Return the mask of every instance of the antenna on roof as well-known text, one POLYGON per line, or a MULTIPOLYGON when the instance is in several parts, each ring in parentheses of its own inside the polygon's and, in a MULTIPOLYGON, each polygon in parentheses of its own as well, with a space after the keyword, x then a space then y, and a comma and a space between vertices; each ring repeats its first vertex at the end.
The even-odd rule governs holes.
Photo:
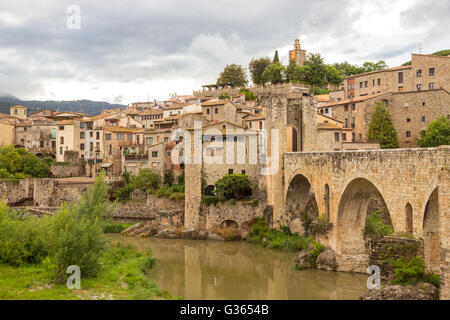
POLYGON ((423 48, 421 43, 418 43, 418 50, 421 55, 423 52, 423 48))

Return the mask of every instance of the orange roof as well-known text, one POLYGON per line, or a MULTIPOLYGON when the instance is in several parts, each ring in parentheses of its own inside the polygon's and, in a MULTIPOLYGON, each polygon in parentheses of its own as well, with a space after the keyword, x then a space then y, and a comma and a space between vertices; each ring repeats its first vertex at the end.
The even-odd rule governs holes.
POLYGON ((324 94, 322 95, 316 95, 313 97, 317 98, 318 102, 329 102, 330 100, 330 95, 328 94, 324 94))
POLYGON ((317 126, 318 129, 327 130, 332 130, 341 129, 341 127, 335 125, 330 123, 318 123, 317 126))
POLYGON ((116 132, 133 133, 142 133, 145 131, 141 128, 133 128, 117 127, 105 126, 104 130, 106 130, 112 132, 116 132))
POLYGON ((72 120, 63 120, 56 123, 59 125, 73 125, 74 123, 74 121, 72 120))
POLYGON ((205 106, 211 106, 224 105, 230 102, 229 100, 219 100, 217 101, 210 101, 204 102, 200 105, 205 106))
POLYGON ((137 115, 145 116, 146 115, 162 115, 163 113, 163 111, 158 109, 149 109, 151 110, 147 110, 143 111, 137 115))

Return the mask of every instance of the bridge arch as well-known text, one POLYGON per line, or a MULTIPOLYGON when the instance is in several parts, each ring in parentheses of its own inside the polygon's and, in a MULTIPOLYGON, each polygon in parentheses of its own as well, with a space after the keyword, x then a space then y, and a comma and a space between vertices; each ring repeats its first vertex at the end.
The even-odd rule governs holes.
POLYGON ((356 178, 349 183, 342 194, 339 203, 337 221, 337 252, 344 255, 354 255, 354 257, 360 259, 361 263, 367 264, 368 254, 364 237, 364 231, 366 218, 368 211, 373 211, 377 209, 381 209, 385 223, 392 224, 386 203, 378 188, 371 182, 367 179, 363 178, 356 178), (374 198, 378 200, 378 208, 372 204, 374 198))
POLYGON ((434 271, 440 271, 440 246, 439 223, 438 192, 438 188, 436 188, 429 197, 425 207, 423 219, 423 231, 424 247, 425 263, 428 269, 434 271))
POLYGON ((239 229, 239 224, 234 220, 229 219, 222 221, 220 224, 220 228, 221 230, 227 228, 232 228, 239 229))
POLYGON ((316 198, 311 186, 311 183, 308 178, 301 174, 296 174, 291 180, 287 189, 285 200, 286 208, 286 212, 288 216, 288 222, 296 218, 300 218, 306 215, 310 220, 318 216, 318 208, 316 198))

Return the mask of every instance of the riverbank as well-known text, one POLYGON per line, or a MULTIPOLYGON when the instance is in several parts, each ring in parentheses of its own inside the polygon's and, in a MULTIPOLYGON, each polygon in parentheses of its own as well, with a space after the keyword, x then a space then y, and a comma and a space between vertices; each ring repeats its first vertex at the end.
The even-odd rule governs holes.
POLYGON ((44 262, 39 265, 33 265, 14 267, 4 264, 0 264, 0 300, 126 300, 130 299, 137 300, 172 299, 171 293, 160 290, 156 284, 148 279, 148 275, 153 272, 156 265, 156 259, 151 255, 149 250, 143 250, 130 244, 122 244, 115 242, 110 244, 106 251, 100 259, 101 269, 96 278, 84 278, 81 274, 81 289, 69 290, 66 285, 55 280, 54 273, 44 262))

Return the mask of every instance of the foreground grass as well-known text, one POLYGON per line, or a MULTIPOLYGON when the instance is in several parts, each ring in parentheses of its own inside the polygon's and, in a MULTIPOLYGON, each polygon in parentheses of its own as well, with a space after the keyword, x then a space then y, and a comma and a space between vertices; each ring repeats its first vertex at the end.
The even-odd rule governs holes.
POLYGON ((96 278, 81 279, 81 289, 69 290, 65 284, 58 283, 54 278, 54 272, 47 267, 45 263, 37 266, 32 265, 28 266, 14 267, 4 264, 0 265, 0 299, 5 300, 107 300, 118 299, 125 300, 129 299, 138 300, 171 299, 170 293, 160 290, 155 283, 149 280, 146 275, 155 268, 156 260, 147 252, 142 252, 130 245, 115 244, 110 246, 101 259, 101 270, 96 278))

